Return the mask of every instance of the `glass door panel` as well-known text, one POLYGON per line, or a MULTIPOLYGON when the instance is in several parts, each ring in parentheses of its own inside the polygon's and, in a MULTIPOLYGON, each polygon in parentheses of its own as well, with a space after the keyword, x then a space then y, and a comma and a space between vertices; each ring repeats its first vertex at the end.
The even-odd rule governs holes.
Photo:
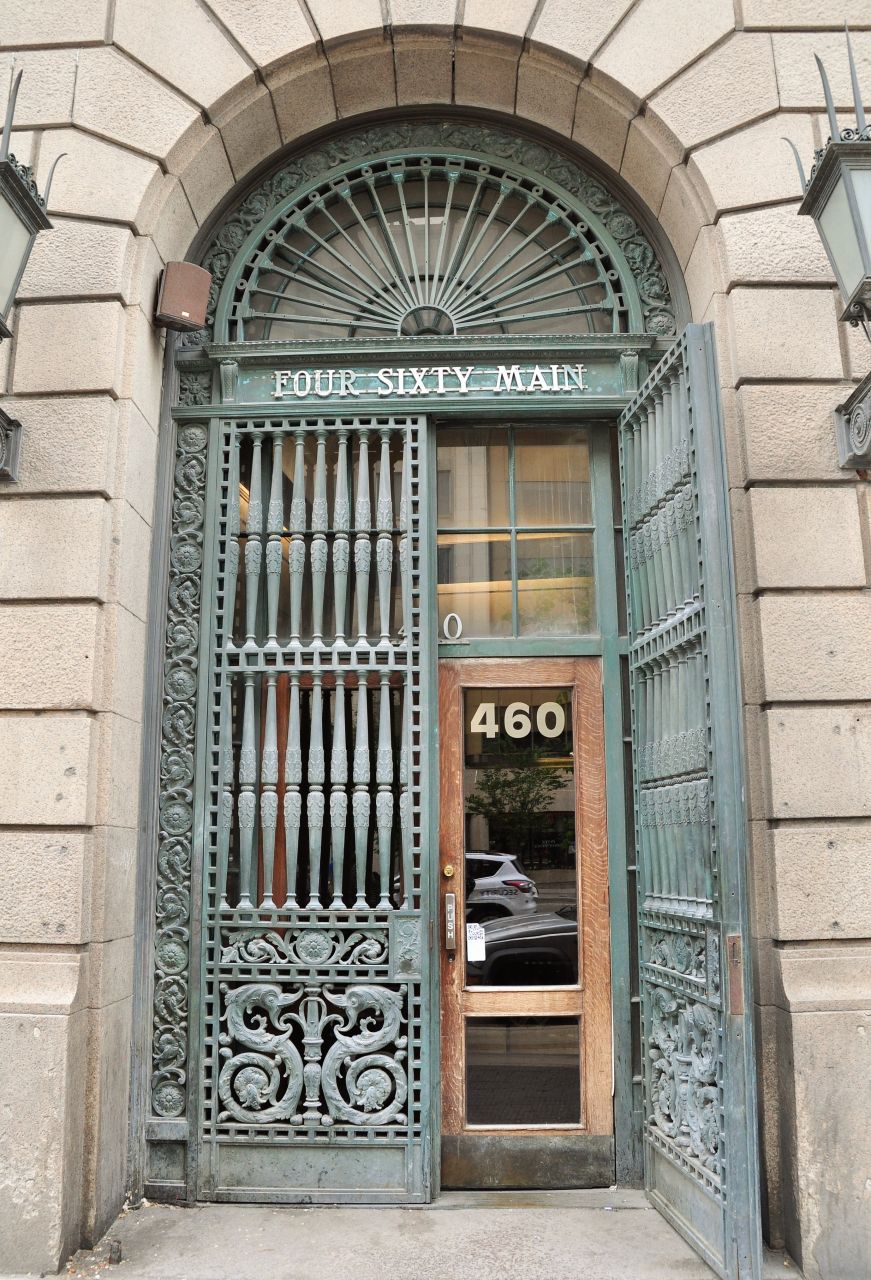
POLYGON ((599 659, 499 659, 440 662, 440 868, 442 923, 442 1185, 460 1187, 558 1187, 610 1185, 613 1178, 610 987, 601 671, 599 659))

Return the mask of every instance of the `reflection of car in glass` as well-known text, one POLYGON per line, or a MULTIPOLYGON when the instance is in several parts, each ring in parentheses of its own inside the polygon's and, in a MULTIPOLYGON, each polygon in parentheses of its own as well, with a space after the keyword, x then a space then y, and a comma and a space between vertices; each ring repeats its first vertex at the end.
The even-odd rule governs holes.
POLYGON ((525 915, 536 911, 538 894, 535 884, 527 875, 517 857, 507 853, 497 852, 467 851, 465 857, 466 921, 471 922, 482 922, 500 917, 525 915))
POLYGON ((560 908, 557 912, 537 914, 530 917, 490 921, 484 925, 485 943, 485 960, 475 963, 467 962, 467 979, 470 983, 492 986, 543 986, 576 983, 578 974, 578 940, 577 907, 573 904, 560 908))

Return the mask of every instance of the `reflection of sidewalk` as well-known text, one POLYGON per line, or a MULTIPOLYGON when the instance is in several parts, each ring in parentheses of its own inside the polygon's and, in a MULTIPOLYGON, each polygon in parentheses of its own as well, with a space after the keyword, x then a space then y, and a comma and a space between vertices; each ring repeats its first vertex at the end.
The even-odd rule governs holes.
MULTIPOLYGON (((606 1191, 447 1193, 433 1207, 413 1209, 212 1205, 187 1209, 150 1205, 121 1216, 107 1234, 120 1242, 123 1261, 116 1274, 124 1280, 315 1280, 323 1275, 332 1280, 533 1280, 558 1280, 564 1276, 587 1280, 713 1280, 713 1273, 637 1191, 606 1191)), ((106 1243, 92 1253, 79 1253, 63 1274, 78 1277, 114 1277, 116 1268, 105 1269, 106 1243)), ((771 1254, 763 1274, 783 1280, 800 1280, 798 1270, 771 1254)))

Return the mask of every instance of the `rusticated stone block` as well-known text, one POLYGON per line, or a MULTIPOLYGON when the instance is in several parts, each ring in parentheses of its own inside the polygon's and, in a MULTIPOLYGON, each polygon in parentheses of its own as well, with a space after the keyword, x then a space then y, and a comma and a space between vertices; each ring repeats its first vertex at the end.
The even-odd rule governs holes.
POLYGON ((865 571, 858 507, 855 492, 846 488, 758 488, 750 491, 757 578, 760 588, 844 587, 865 586, 865 571))
POLYGON ((864 817, 871 816, 871 711, 864 703, 851 706, 831 706, 778 707, 765 713, 770 763, 771 816, 778 819, 864 817))
POLYGON ((864 593, 828 593, 807 595, 765 595, 758 601, 764 670, 765 700, 793 702, 830 700, 871 699, 871 665, 867 660, 868 640, 871 635, 871 595, 864 593))
POLYGON ((71 831, 55 832, 2 830, 0 834, 0 861, 3 867, 4 891, 0 898, 0 935, 5 943, 77 945, 89 941, 92 836, 88 833, 71 831))
POLYGON ((101 609, 97 604, 47 605, 10 605, 0 608, 0 650, 4 655, 4 677, 0 699, 3 709, 80 709, 97 710, 100 705, 100 672, 103 644, 101 609))
POLYGON ((0 503, 0 592, 5 599, 29 600, 74 598, 104 600, 107 588, 108 544, 110 528, 107 505, 102 498, 22 499, 0 503))
POLYGON ((22 713, 0 716, 0 758, 5 762, 0 777, 0 809, 5 823, 18 826, 79 826, 91 824, 94 816, 96 725, 93 719, 82 713, 46 713, 38 717, 22 713))
POLYGON ((871 939, 871 824, 842 824, 831 822, 824 825, 787 824, 776 827, 771 834, 773 854, 772 878, 772 928, 774 937, 782 941, 824 939, 871 939))

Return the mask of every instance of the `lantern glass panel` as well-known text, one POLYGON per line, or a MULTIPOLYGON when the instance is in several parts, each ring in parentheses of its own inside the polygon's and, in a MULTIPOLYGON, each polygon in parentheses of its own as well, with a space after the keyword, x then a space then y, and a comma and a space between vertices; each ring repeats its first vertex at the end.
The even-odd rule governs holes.
POLYGON ((14 300, 14 293, 22 265, 26 259, 31 237, 31 231, 21 220, 16 210, 8 204, 0 192, 0 277, 0 316, 6 317, 14 300))
POLYGON ((865 274, 871 274, 871 168, 855 168, 850 170, 860 221, 859 234, 862 240, 866 265, 865 274))
POLYGON ((842 172, 818 218, 819 229, 835 271, 840 289, 845 301, 850 298, 861 281, 865 273, 864 263, 856 227, 850 206, 842 172))

